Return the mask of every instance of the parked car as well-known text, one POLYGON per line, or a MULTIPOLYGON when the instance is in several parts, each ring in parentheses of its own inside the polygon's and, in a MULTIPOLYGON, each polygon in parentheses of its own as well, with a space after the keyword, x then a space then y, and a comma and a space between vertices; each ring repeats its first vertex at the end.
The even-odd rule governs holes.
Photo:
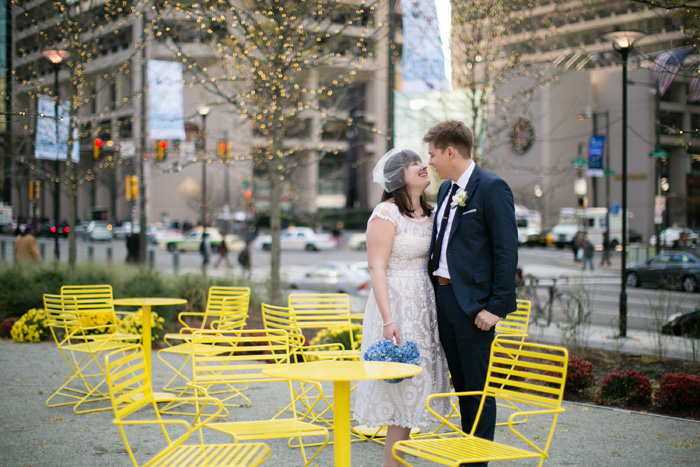
POLYGON ((89 222, 82 222, 75 226, 75 230, 76 238, 80 238, 84 239, 87 238, 87 228, 89 224, 89 222))
MULTIPOLYGON (((203 229, 199 227, 189 231, 183 236, 174 236, 159 243, 159 247, 172 252, 177 250, 185 252, 190 251, 199 252, 200 245, 202 240, 203 229)), ((245 248, 245 242, 240 236, 233 234, 228 234, 226 237, 226 244, 229 251, 237 251, 245 248)), ((220 243, 225 239, 216 227, 207 227, 206 231, 209 235, 209 240, 213 251, 217 251, 220 243)))
POLYGON ((86 231, 86 236, 89 241, 111 241, 113 237, 112 230, 112 225, 107 221, 91 221, 88 225, 86 231))
MULTIPOLYGON (((36 236, 39 237, 44 236, 48 237, 52 237, 55 235, 56 229, 53 222, 42 222, 37 228, 35 232, 36 236)), ((59 236, 63 237, 67 237, 70 229, 68 225, 62 225, 59 229, 59 236)))
POLYGON ((113 237, 118 239, 121 238, 125 238, 131 234, 134 229, 134 225, 129 221, 125 221, 127 222, 123 222, 117 226, 115 226, 112 230, 113 237))
POLYGON ((644 262, 632 265, 627 269, 626 280, 628 287, 634 287, 647 286, 669 288, 681 288, 687 292, 696 292, 700 283, 700 259, 693 255, 683 252, 671 252, 655 256, 644 262))
MULTIPOLYGON (((699 241, 699 235, 691 229, 682 227, 670 227, 661 231, 659 235, 660 244, 666 247, 680 248, 687 247, 694 247, 698 245, 699 241)), ((655 245, 656 243, 656 236, 652 235, 650 238, 650 244, 655 245)))
POLYGON ((347 247, 354 250, 366 250, 366 232, 361 232, 359 233, 355 233, 351 234, 346 243, 347 247))
POLYGON ((166 242, 171 241, 182 239, 182 233, 179 229, 163 228, 159 228, 155 227, 151 232, 150 229, 147 233, 148 238, 151 243, 158 244, 162 242, 166 242))
POLYGON ((663 325, 661 331, 663 334, 679 336, 685 336, 695 338, 700 338, 700 308, 699 308, 691 312, 683 314, 677 314, 671 317, 667 323, 663 325))
MULTIPOLYGON (((335 248, 336 242, 329 233, 317 233, 308 227, 294 227, 282 231, 280 236, 281 246, 282 250, 300 250, 315 251, 335 248)), ((259 249, 270 251, 272 243, 272 237, 269 235, 264 235, 255 239, 253 243, 253 247, 259 249)))
POLYGON ((311 272, 306 273, 304 277, 294 281, 289 285, 293 289, 299 289, 319 292, 334 293, 364 294, 369 293, 370 285, 370 275, 357 263, 352 263, 336 261, 328 261, 315 266, 311 272))

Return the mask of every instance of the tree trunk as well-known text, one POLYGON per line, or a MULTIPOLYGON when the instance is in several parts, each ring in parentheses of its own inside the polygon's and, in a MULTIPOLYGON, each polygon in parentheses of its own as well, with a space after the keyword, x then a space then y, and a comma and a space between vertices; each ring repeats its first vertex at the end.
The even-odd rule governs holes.
POLYGON ((279 125, 275 125, 273 131, 272 146, 271 151, 272 157, 270 169, 271 202, 270 207, 270 225, 272 242, 271 249, 270 263, 271 267, 270 278, 270 300, 273 305, 280 305, 281 295, 280 264, 281 266, 281 244, 280 240, 281 228, 281 195, 282 175, 280 167, 282 162, 279 159, 282 148, 282 136, 283 128, 279 125))

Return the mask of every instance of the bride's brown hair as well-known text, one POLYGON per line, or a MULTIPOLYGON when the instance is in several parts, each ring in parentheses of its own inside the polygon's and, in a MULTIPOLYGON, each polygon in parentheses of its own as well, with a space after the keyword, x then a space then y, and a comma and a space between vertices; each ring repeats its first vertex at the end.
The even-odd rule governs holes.
MULTIPOLYGON (((384 190, 381 200, 383 202, 393 199, 401 214, 411 218, 415 210, 410 198, 408 188, 405 183, 401 187, 389 193, 384 190)), ((403 165, 404 171, 398 175, 402 178, 406 169, 414 162, 423 162, 419 155, 412 151, 404 150, 391 158, 384 170, 385 173, 390 172, 403 165)), ((420 197, 420 204, 425 216, 429 216, 433 208, 426 200, 424 192, 420 197)))

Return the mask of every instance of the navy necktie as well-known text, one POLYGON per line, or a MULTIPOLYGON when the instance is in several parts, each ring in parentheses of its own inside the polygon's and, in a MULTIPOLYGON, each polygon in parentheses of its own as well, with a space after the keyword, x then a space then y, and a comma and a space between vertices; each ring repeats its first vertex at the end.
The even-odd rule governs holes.
POLYGON ((429 271, 431 274, 438 269, 442 246, 443 241, 451 209, 451 200, 459 187, 459 185, 453 182, 452 188, 445 202, 447 203, 445 207, 440 226, 434 247, 433 254, 429 262, 429 271))

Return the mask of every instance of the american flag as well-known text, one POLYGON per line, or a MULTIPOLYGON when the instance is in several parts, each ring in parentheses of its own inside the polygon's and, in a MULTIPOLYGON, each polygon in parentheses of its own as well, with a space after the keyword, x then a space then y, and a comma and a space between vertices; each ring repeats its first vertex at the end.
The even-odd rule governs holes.
POLYGON ((654 63, 653 70, 654 79, 658 84, 658 89, 661 96, 665 94, 675 78, 686 57, 693 51, 692 47, 670 51, 666 51, 658 56, 654 63))
POLYGON ((696 77, 691 80, 688 86, 689 95, 688 102, 700 102, 700 78, 696 77))

